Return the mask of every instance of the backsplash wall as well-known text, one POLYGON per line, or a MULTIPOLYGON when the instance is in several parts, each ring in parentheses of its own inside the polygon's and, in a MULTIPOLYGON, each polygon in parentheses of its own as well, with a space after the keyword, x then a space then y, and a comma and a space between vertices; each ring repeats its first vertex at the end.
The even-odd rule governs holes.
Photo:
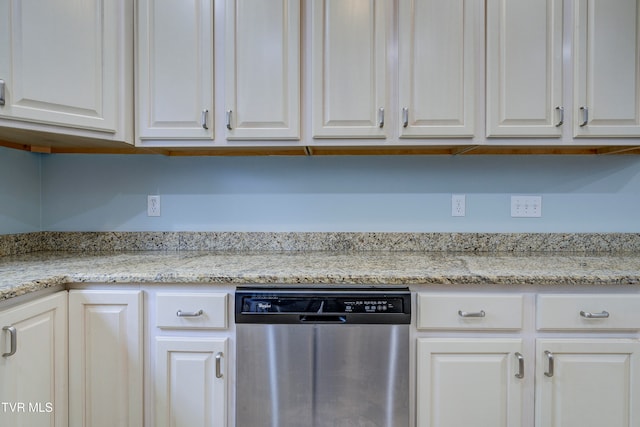
POLYGON ((40 155, 27 152, 0 147, 0 234, 28 233, 41 230, 41 194, 40 155))
POLYGON ((270 157, 182 157, 106 155, 42 155, 0 148, 0 235, 38 231, 384 231, 399 232, 640 232, 640 158, 633 156, 454 156, 270 157), (510 198, 512 194, 542 195, 543 218, 510 218, 510 198), (451 217, 451 193, 466 194, 466 217, 451 217), (161 198, 161 216, 157 218, 146 216, 147 194, 159 194, 161 198))
MULTIPOLYGON (((299 157, 183 157, 104 155, 43 155, 41 159, 42 173, 42 230, 53 231, 330 231, 431 232, 640 232, 640 158, 633 156, 377 156, 299 157), (542 218, 510 218, 510 198, 512 194, 542 195, 542 218), (451 193, 466 194, 466 217, 451 217, 451 193), (146 203, 148 194, 161 195, 161 217, 146 217, 146 203)), ((33 194, 25 194, 22 203, 27 209, 32 204, 33 194)))

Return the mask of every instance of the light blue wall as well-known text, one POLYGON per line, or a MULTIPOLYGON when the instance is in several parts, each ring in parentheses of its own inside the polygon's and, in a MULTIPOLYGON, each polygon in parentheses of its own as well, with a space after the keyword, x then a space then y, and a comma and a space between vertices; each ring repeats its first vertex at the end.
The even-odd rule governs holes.
POLYGON ((0 234, 12 234, 39 231, 41 218, 40 201, 40 155, 27 152, 0 147, 0 234))
POLYGON ((542 232, 640 232, 640 158, 633 156, 456 156, 268 157, 178 157, 99 155, 44 155, 42 159, 43 229, 54 231, 391 231, 542 232), (511 194, 533 194, 543 196, 543 218, 510 218, 510 198, 511 194), (466 193, 467 217, 451 218, 451 193, 466 193), (146 197, 149 193, 161 195, 162 217, 146 217, 146 197))

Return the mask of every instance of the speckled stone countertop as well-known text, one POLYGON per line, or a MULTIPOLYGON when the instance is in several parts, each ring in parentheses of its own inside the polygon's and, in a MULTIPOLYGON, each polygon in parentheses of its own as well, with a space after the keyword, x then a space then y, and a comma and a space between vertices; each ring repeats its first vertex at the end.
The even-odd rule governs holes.
POLYGON ((445 285, 572 286, 631 286, 640 284, 640 254, 630 253, 615 254, 559 253, 486 253, 394 252, 266 251, 256 252, 172 251, 90 252, 45 251, 28 254, 0 257, 0 301, 59 285, 78 283, 146 284, 150 283, 232 285, 250 284, 361 285, 445 285))

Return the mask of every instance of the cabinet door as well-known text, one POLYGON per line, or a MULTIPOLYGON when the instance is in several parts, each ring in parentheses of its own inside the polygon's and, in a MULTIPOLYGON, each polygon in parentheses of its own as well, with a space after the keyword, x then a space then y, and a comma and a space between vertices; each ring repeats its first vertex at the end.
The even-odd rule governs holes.
POLYGON ((574 0, 574 100, 574 133, 576 137, 589 136, 640 136, 640 0, 597 1, 593 0, 574 0))
POLYGON ((0 107, 0 119, 9 118, 24 121, 101 131, 110 134, 119 134, 123 132, 124 113, 132 114, 132 106, 123 106, 126 99, 132 101, 131 92, 133 79, 131 62, 132 56, 132 27, 133 7, 131 2, 123 0, 106 1, 92 0, 82 1, 80 5, 76 0, 35 0, 29 1, 7 0, 0 4, 0 22, 2 29, 0 40, 0 78, 6 82, 5 105, 0 107))
POLYGON ((213 140, 214 134, 213 18, 213 0, 139 0, 138 5, 138 101, 138 135, 142 142, 147 139, 196 139, 213 140))
POLYGON ((385 118, 389 109, 387 79, 387 20, 391 15, 391 2, 387 0, 313 0, 312 6, 312 124, 314 137, 340 137, 345 138, 356 137, 383 138, 387 136, 385 118))
POLYGON ((227 133, 227 139, 300 139, 300 0, 226 0, 226 26, 225 77, 227 133))
POLYGON ((640 342, 636 340, 612 339, 586 339, 564 340, 542 339, 537 341, 536 392, 536 427, 628 427, 640 425, 640 353, 640 342))
POLYGON ((560 137, 564 114, 564 106, 562 100, 562 4, 562 0, 487 0, 487 87, 486 92, 487 136, 511 136, 560 137))
POLYGON ((417 339, 417 389, 416 406, 418 427, 454 427, 465 426, 488 427, 516 427, 522 424, 523 379, 515 376, 521 372, 521 366, 517 356, 522 352, 522 341, 518 339, 417 339))
POLYGON ((0 341, 0 403, 0 423, 4 426, 63 427, 67 426, 67 292, 58 293, 8 310, 0 313, 0 328, 11 327, 15 330, 0 330, 2 337, 0 341), (16 347, 11 348, 10 334, 14 334, 16 347))
POLYGON ((142 330, 142 295, 140 291, 72 290, 69 295, 69 426, 74 427, 90 426, 95 427, 137 427, 143 425, 143 403, 142 330))
POLYGON ((158 337, 156 341, 155 384, 155 426, 160 427, 180 426, 201 427, 226 427, 227 387, 227 375, 228 369, 225 362, 227 353, 227 339, 195 338, 176 338, 158 337))
POLYGON ((477 0, 409 0, 399 2, 399 79, 400 137, 460 136, 471 137, 475 134, 476 76, 481 67, 481 51, 483 12, 482 2, 477 0))

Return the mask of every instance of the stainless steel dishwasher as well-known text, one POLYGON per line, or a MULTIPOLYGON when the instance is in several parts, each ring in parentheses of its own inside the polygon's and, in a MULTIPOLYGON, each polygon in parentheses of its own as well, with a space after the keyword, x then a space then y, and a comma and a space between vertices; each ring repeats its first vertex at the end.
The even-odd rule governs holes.
POLYGON ((318 289, 314 288, 239 288, 235 295, 235 317, 237 333, 236 427, 409 427, 409 325, 411 317, 410 291, 405 288, 318 289))

